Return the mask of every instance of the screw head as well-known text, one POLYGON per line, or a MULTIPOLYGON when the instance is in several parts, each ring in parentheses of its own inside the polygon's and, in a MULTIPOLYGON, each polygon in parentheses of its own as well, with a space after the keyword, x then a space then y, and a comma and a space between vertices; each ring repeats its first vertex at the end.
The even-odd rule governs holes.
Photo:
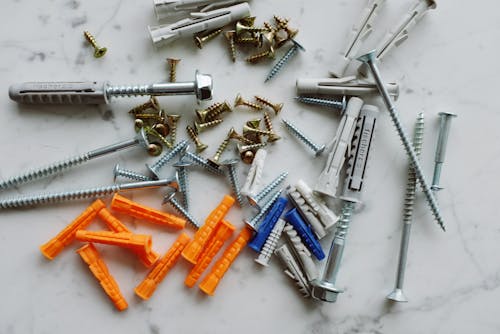
POLYGON ((147 137, 147 135, 143 127, 139 131, 138 135, 137 133, 137 138, 139 145, 146 149, 150 149, 149 148, 150 143, 147 137))
POLYGON ((195 73, 195 90, 197 99, 201 101, 202 100, 210 100, 212 97, 213 82, 212 77, 211 75, 203 74, 202 74, 197 71, 195 73))
MULTIPOLYGON (((300 50, 302 51, 306 51, 306 49, 299 43, 294 39, 292 38, 291 40, 295 46, 296 47, 300 50)), ((298 30, 297 31, 298 33, 298 30)))
POLYGON ((326 147, 326 145, 322 145, 319 149, 320 150, 315 151, 315 155, 316 157, 321 155, 324 151, 326 147))
POLYGON ((402 289, 396 288, 387 296, 387 299, 397 302, 408 302, 408 300, 404 293, 403 293, 402 289))
POLYGON ((441 117, 445 117, 446 118, 451 117, 449 118, 453 117, 457 117, 458 115, 454 113, 448 112, 440 112, 437 114, 441 117))
POLYGON ((171 190, 167 192, 163 199, 162 204, 164 204, 168 203, 173 199, 176 194, 177 191, 175 190, 171 190))
POLYGON ((157 142, 153 142, 149 144, 147 149, 149 154, 154 157, 159 156, 162 152, 162 145, 159 143, 157 142))
POLYGON ((155 130, 164 137, 165 137, 169 134, 170 130, 170 129, 167 125, 160 123, 156 123, 158 124, 154 124, 152 128, 155 130))
POLYGON ((358 57, 357 60, 363 63, 367 63, 372 62, 375 60, 376 56, 376 50, 373 50, 365 54, 358 57))
POLYGON ((343 292, 344 291, 338 289, 332 284, 326 281, 320 281, 313 284, 312 295, 315 299, 317 299, 328 302, 336 302, 338 294, 343 292))
POLYGON ((94 53, 94 57, 96 58, 100 58, 106 54, 107 50, 107 48, 105 47, 99 47, 101 48, 96 48, 94 53))
POLYGON ((120 167, 118 163, 117 163, 114 168, 113 173, 113 181, 116 182, 116 180, 119 175, 118 176, 120 168, 120 167))

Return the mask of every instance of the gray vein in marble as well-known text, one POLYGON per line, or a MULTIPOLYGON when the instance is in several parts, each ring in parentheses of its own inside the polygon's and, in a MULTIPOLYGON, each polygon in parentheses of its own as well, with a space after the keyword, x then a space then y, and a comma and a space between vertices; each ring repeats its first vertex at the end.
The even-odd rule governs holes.
POLYGON ((116 17, 122 5, 123 1, 124 0, 119 0, 116 6, 115 7, 113 12, 110 17, 106 20, 105 21, 98 30, 99 35, 109 23, 110 24, 116 17))

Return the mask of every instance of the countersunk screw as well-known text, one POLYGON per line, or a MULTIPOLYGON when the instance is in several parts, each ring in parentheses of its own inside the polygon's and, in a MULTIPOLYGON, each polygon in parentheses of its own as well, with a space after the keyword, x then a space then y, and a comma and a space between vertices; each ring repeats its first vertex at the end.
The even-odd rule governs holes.
POLYGON ((170 151, 166 153, 152 165, 150 167, 147 163, 146 166, 149 170, 154 178, 158 179, 159 177, 159 172, 163 166, 164 166, 170 161, 178 154, 182 151, 186 149, 187 145, 188 144, 186 140, 182 140, 182 141, 175 145, 170 151))
POLYGON ((274 132, 272 122, 268 113, 265 110, 264 115, 264 120, 266 127, 267 130, 271 133, 268 137, 268 141, 271 142, 277 141, 278 140, 282 138, 274 132))
POLYGON ((181 159, 180 161, 173 165, 176 168, 179 182, 179 191, 181 192, 183 201, 183 207, 189 212, 190 205, 189 202, 189 190, 188 171, 187 167, 191 166, 191 163, 185 160, 186 159, 181 159))
POLYGON ((114 181, 116 182, 117 177, 122 177, 127 178, 132 180, 143 181, 148 181, 152 180, 151 178, 142 174, 135 172, 131 170, 120 168, 119 164, 116 164, 113 173, 114 171, 114 181))
POLYGON ((294 98, 300 102, 307 104, 317 105, 335 109, 339 110, 343 113, 345 110, 347 103, 346 96, 343 96, 341 101, 337 100, 319 98, 307 97, 298 96, 294 98))
POLYGON ((241 154, 242 153, 249 151, 257 151, 257 150, 266 146, 267 146, 267 143, 265 142, 261 143, 259 143, 246 145, 238 146, 238 150, 241 154))
POLYGON ((215 174, 222 175, 223 171, 220 169, 213 167, 210 163, 209 165, 208 160, 198 155, 191 152, 187 151, 184 156, 189 159, 194 163, 215 174))
POLYGON ((220 106, 216 108, 209 110, 207 108, 207 113, 205 116, 205 121, 210 121, 215 120, 217 116, 218 116, 224 112, 232 112, 232 110, 228 102, 227 101, 223 101, 225 102, 220 103, 220 106))
POLYGON ((243 33, 260 33, 268 31, 269 30, 265 27, 260 28, 258 27, 249 26, 244 24, 240 21, 239 20, 236 24, 235 29, 236 35, 239 36, 243 33))
POLYGON ((265 81, 266 82, 273 78, 276 74, 280 72, 283 67, 296 55, 299 50, 304 51, 305 51, 305 48, 296 41, 292 39, 293 44, 290 48, 285 54, 272 68, 266 78, 265 81))
POLYGON ((205 35, 196 35, 194 38, 196 46, 200 49, 202 49, 205 43, 210 40, 214 38, 218 35, 224 30, 222 29, 217 29, 210 32, 205 35))
POLYGON ((129 113, 135 115, 135 114, 143 112, 148 109, 153 109, 157 111, 161 110, 159 103, 156 97, 152 96, 150 96, 149 100, 145 103, 137 106, 130 110, 129 113))
POLYGON ((237 33, 233 30, 234 31, 229 31, 225 32, 225 36, 229 43, 229 48, 231 59, 234 63, 236 60, 236 54, 235 39, 235 35, 237 33))
POLYGON ((196 229, 200 229, 201 225, 186 209, 182 207, 182 206, 175 198, 176 191, 172 191, 172 192, 168 194, 164 197, 163 204, 169 203, 178 213, 185 217, 188 222, 196 229))
POLYGON ((218 161, 219 161, 222 154, 226 149, 230 141, 229 132, 228 134, 221 144, 219 146, 216 152, 212 158, 208 159, 208 163, 212 165, 212 167, 217 168, 219 168, 219 165, 218 161))
POLYGON ((246 125, 255 129, 261 128, 260 127, 261 119, 254 119, 249 121, 248 122, 247 120, 246 125))
POLYGON ((90 32, 86 31, 84 31, 84 36, 89 43, 91 44, 95 51, 94 52, 94 56, 95 58, 99 58, 105 55, 107 51, 107 48, 103 47, 100 47, 97 43, 94 37, 90 32))
POLYGON ((264 199, 284 181, 288 175, 288 172, 282 172, 281 174, 254 196, 247 196, 249 203, 253 206, 255 206, 259 208, 261 207, 260 202, 264 199))
POLYGON ((457 116, 456 114, 448 112, 439 112, 440 122, 440 127, 438 140, 436 148, 435 159, 435 163, 432 183, 431 188, 433 191, 437 191, 443 189, 439 184, 442 167, 445 158, 446 148, 448 140, 451 122, 451 120, 457 116))
POLYGON ((259 102, 273 109, 276 115, 278 115, 282 109, 284 104, 282 103, 278 103, 274 104, 267 99, 260 96, 255 96, 255 99, 259 102))
POLYGON ((414 168, 416 176, 422 188, 432 212, 436 220, 442 229, 445 231, 444 222, 435 198, 424 175, 420 164, 412 145, 404 128, 402 127, 397 110, 391 99, 388 91, 383 82, 379 71, 378 66, 375 62, 375 51, 372 51, 358 58, 358 60, 364 63, 367 63, 371 71, 378 89, 390 114, 392 120, 405 149, 411 163, 414 168))
POLYGON ((228 172, 228 177, 230 181, 233 192, 236 196, 237 200, 241 208, 244 204, 243 199, 240 188, 236 167, 238 160, 236 159, 229 159, 231 160, 226 160, 220 163, 227 168, 228 172))
POLYGON ((253 134, 266 136, 270 136, 273 134, 269 131, 251 127, 247 125, 246 125, 244 126, 243 127, 243 135, 250 133, 253 134))
MULTIPOLYGON (((388 299, 399 302, 406 302, 408 301, 403 291, 403 286, 407 257, 411 228, 416 191, 416 177, 413 168, 409 165, 408 172, 403 215, 403 226, 400 246, 395 288, 387 297, 388 299)), ((418 116, 415 126, 413 140, 413 145, 418 158, 420 155, 423 143, 424 129, 424 116, 422 112, 418 116)))
POLYGON ((176 82, 176 70, 178 63, 182 60, 178 59, 172 58, 168 58, 166 59, 169 66, 169 81, 172 82, 176 82))
POLYGON ((224 121, 221 119, 214 119, 216 120, 206 122, 204 123, 194 122, 194 125, 197 133, 200 133, 204 131, 209 128, 214 127, 222 123, 224 121))
POLYGON ((240 106, 246 106, 252 109, 257 110, 259 111, 263 109, 263 107, 257 104, 244 100, 241 94, 237 94, 236 98, 235 99, 235 104, 234 102, 235 107, 240 106))
POLYGON ((144 131, 149 135, 153 136, 159 140, 160 140, 160 142, 168 148, 171 149, 173 148, 173 145, 161 134, 155 129, 151 127, 147 126, 142 128, 144 129, 144 131))
POLYGON ((230 139, 234 139, 239 141, 245 144, 253 144, 253 141, 250 140, 241 135, 232 127, 229 131, 228 134, 228 136, 230 139))
POLYGON ((267 58, 274 59, 275 57, 275 52, 273 47, 271 46, 270 46, 269 50, 264 51, 250 56, 245 59, 247 62, 251 63, 255 63, 263 59, 267 58))
POLYGON ((202 143, 197 134, 196 130, 191 127, 190 125, 186 126, 186 130, 191 139, 193 140, 196 146, 196 151, 199 153, 205 150, 205 149, 209 146, 203 143, 202 143))
POLYGON ((172 114, 167 114, 166 117, 168 122, 170 126, 170 139, 171 145, 175 145, 176 141, 176 135, 178 124, 179 121, 181 117, 180 115, 172 114))
POLYGON ((280 28, 286 31, 288 39, 293 39, 291 38, 295 37, 298 32, 298 30, 297 29, 293 29, 289 27, 288 26, 289 19, 285 19, 278 16, 274 15, 274 18, 280 28))
POLYGON ((288 130, 300 140, 313 150, 315 154, 315 156, 318 156, 322 154, 325 148, 325 145, 318 146, 317 144, 313 143, 311 139, 309 138, 295 126, 295 125, 288 121, 284 119, 282 119, 283 122, 288 130))

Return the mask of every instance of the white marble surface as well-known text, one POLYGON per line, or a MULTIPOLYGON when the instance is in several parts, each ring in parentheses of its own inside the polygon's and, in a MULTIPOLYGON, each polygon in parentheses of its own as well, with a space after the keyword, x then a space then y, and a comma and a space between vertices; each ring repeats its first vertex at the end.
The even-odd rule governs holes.
MULTIPOLYGON (((386 58, 381 68, 385 78, 399 82, 402 92, 397 104, 405 127, 411 127, 418 112, 427 114, 422 167, 431 177, 440 110, 456 112, 460 117, 453 121, 439 200, 448 231, 444 234, 434 223, 421 194, 418 198, 409 255, 405 290, 411 302, 392 306, 384 298, 393 286, 401 228, 401 215, 407 164, 406 158, 387 113, 383 111, 365 185, 363 209, 354 216, 338 281, 346 290, 334 305, 303 300, 276 260, 264 271, 253 262, 254 252, 245 249, 221 283, 215 297, 208 298, 196 289, 189 290, 182 285, 188 266, 181 261, 169 275, 149 302, 140 301, 132 292, 147 272, 132 254, 110 247, 99 247, 130 305, 124 313, 117 313, 74 250, 79 246, 74 244, 50 263, 37 250, 84 209, 88 201, 0 212, 0 284, 3 288, 0 306, 0 333, 218 333, 241 332, 344 333, 499 333, 500 321, 497 315, 500 283, 498 207, 500 152, 498 147, 500 117, 496 106, 498 34, 500 30, 497 1, 465 2, 442 0, 411 34, 410 39, 386 58)), ((36 166, 133 136, 133 128, 127 110, 143 99, 119 99, 104 107, 57 107, 19 106, 7 98, 8 85, 20 81, 75 80, 108 80, 115 84, 147 83, 166 79, 165 57, 180 57, 178 80, 192 80, 195 68, 214 76, 216 100, 233 100, 238 91, 247 97, 258 93, 286 103, 282 116, 296 122, 318 142, 326 142, 334 135, 340 117, 335 113, 294 103, 296 77, 324 77, 365 1, 253 0, 252 9, 260 23, 275 13, 291 18, 300 31, 298 38, 307 49, 276 80, 263 85, 269 63, 252 67, 239 60, 235 65, 229 62, 224 39, 220 38, 198 51, 190 41, 178 42, 160 50, 153 49, 145 26, 155 23, 151 1, 4 0, 0 14, 0 85, 1 163, 0 176, 4 178, 36 166), (95 33, 99 42, 109 48, 109 54, 97 61, 81 36, 85 28, 95 33)), ((143 162, 153 160, 137 149, 101 158, 61 175, 4 192, 2 197, 112 183, 112 168, 117 161, 131 169, 144 170, 143 162)), ((282 171, 288 169, 290 183, 302 178, 312 184, 322 168, 324 158, 315 159, 278 125, 279 119, 274 120, 284 139, 270 148, 264 180, 269 181, 282 171)), ((216 205, 227 188, 223 182, 197 170, 191 174, 193 213, 201 219, 216 205)), ((388 1, 376 23, 376 30, 364 47, 368 51, 409 6, 410 1, 388 1)), ((154 234, 154 249, 164 252, 177 235, 164 229, 123 219, 135 231, 154 234)), ((211 155, 228 128, 253 116, 251 112, 239 111, 228 116, 223 126, 203 135, 211 155)), ((194 98, 186 96, 161 98, 161 102, 169 112, 184 114, 182 128, 193 118, 194 98)), ((135 199, 160 209, 161 191, 134 192, 135 199)), ((239 228, 250 211, 233 208, 227 217, 239 228)), ((239 168, 243 177, 248 167, 239 168)), ((327 251, 329 239, 322 243, 327 251)))

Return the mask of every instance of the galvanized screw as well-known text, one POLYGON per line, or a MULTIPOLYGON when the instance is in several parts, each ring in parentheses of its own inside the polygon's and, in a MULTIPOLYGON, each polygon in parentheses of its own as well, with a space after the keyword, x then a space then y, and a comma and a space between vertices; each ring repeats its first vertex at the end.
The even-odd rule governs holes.
POLYGON ((200 229, 201 225, 188 211, 184 208, 180 204, 175 198, 175 191, 174 191, 169 194, 168 194, 164 197, 163 204, 168 203, 173 206, 175 210, 184 217, 185 217, 188 222, 196 229, 200 229))
MULTIPOLYGON (((411 228, 416 191, 416 175, 411 165, 408 169, 407 184, 404 204, 403 223, 402 235, 401 239, 395 288, 387 297, 388 299, 399 302, 406 302, 408 301, 403 291, 403 287, 404 279, 411 228)), ((415 126, 413 140, 413 145, 418 158, 421 152, 423 142, 424 130, 424 117, 423 113, 420 113, 417 119, 415 126)))
POLYGON ((194 163, 215 174, 222 175, 223 171, 220 169, 214 167, 208 163, 208 160, 198 155, 191 152, 187 151, 184 156, 189 159, 194 163))
POLYGON ((250 108, 255 110, 259 110, 259 111, 263 109, 263 107, 257 104, 244 100, 240 94, 239 93, 236 97, 234 105, 237 106, 246 106, 250 108))
POLYGON ((238 164, 238 160, 236 159, 229 159, 231 160, 226 160, 222 162, 221 161, 221 165, 226 166, 228 173, 227 175, 230 181, 233 192, 236 196, 237 200, 241 207, 245 204, 244 203, 240 188, 238 177, 236 169, 236 165, 238 164))
POLYGON ((416 176, 422 188, 432 212, 436 220, 442 229, 445 231, 444 222, 434 195, 431 190, 427 181, 424 176, 421 166, 412 145, 409 140, 406 132, 402 126, 396 108, 391 99, 389 93, 383 83, 377 64, 374 62, 375 58, 375 51, 372 51, 358 58, 358 60, 364 63, 367 63, 375 80, 377 87, 382 97, 389 112, 398 134, 409 157, 411 163, 414 168, 416 176))
POLYGON ((206 149, 209 146, 203 143, 202 143, 197 134, 196 130, 189 126, 190 125, 186 126, 186 130, 188 133, 188 134, 194 142, 196 146, 196 151, 199 153, 206 149))
POLYGON ((344 113, 347 103, 346 98, 344 95, 341 101, 337 100, 318 98, 306 97, 298 96, 294 98, 300 102, 308 104, 317 105, 335 109, 339 110, 344 113))
POLYGON ((251 219, 252 220, 244 219, 244 223, 254 230, 258 230, 258 228, 262 219, 267 213, 277 200, 281 194, 282 190, 278 190, 272 197, 261 209, 258 214, 251 219))
POLYGON ((188 175, 188 171, 187 167, 191 166, 191 163, 183 159, 180 160, 180 161, 173 165, 176 168, 179 182, 179 190, 182 195, 183 202, 183 206, 188 213, 190 206, 189 201, 189 188, 188 175))
POLYGON ((94 37, 90 32, 86 31, 84 31, 84 36, 89 43, 91 44, 95 51, 94 52, 94 56, 95 58, 99 58, 105 55, 107 51, 107 48, 103 47, 100 47, 97 43, 94 37))
POLYGON ((313 141, 309 138, 293 124, 290 122, 284 119, 282 119, 282 120, 286 127, 290 132, 314 151, 316 157, 322 154, 326 146, 324 145, 320 146, 312 142, 313 141))
POLYGON ((443 189, 439 184, 442 166, 444 162, 450 127, 452 119, 458 115, 452 113, 446 112, 439 113, 440 121, 440 127, 438 140, 436 148, 435 159, 435 163, 432 183, 431 188, 433 191, 437 191, 443 189))
POLYGON ((169 66, 169 81, 172 82, 176 82, 176 70, 177 66, 180 61, 180 59, 170 58, 168 58, 166 59, 169 66))
POLYGON ((221 29, 216 29, 202 36, 198 35, 194 37, 195 43, 199 49, 202 49, 204 45, 204 43, 214 38, 218 35, 224 30, 221 29))
POLYGON ((254 196, 247 196, 249 203, 253 206, 255 206, 259 208, 261 207, 261 201, 264 199, 273 191, 284 181, 288 174, 288 172, 282 172, 282 173, 266 186, 258 193, 254 196))
POLYGON ((116 182, 117 177, 122 177, 127 178, 132 180, 143 181, 148 181, 152 180, 151 178, 142 174, 135 172, 131 170, 120 168, 119 164, 116 164, 113 173, 114 171, 114 181, 116 182))
POLYGON ((292 39, 293 45, 285 54, 272 68, 266 78, 265 81, 266 82, 273 78, 276 74, 280 72, 283 67, 296 55, 299 50, 301 51, 305 51, 305 48, 299 44, 299 43, 292 39))
POLYGON ((152 165, 150 167, 147 163, 146 166, 149 170, 154 178, 158 179, 159 177, 159 172, 163 166, 164 166, 170 161, 178 154, 182 151, 186 149, 187 145, 188 144, 186 140, 182 140, 182 141, 175 145, 170 151, 166 153, 152 165))

